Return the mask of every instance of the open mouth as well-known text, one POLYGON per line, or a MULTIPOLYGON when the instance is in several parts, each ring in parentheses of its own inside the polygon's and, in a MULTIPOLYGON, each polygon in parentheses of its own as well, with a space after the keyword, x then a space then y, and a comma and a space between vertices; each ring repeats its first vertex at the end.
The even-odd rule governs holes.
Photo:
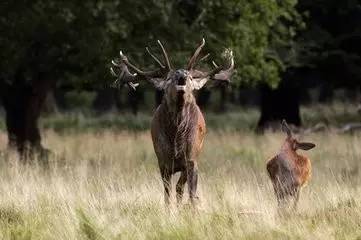
POLYGON ((176 85, 176 90, 179 91, 185 91, 186 89, 186 85, 176 85))

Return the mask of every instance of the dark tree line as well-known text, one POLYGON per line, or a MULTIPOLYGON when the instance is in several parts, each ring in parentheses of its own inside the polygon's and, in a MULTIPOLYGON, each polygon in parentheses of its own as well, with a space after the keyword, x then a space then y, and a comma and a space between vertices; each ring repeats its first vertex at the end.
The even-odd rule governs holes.
MULTIPOLYGON (((260 129, 267 127, 269 123, 283 118, 296 125, 302 124, 299 113, 300 93, 304 87, 324 81, 332 87, 360 87, 361 70, 360 55, 360 3, 356 1, 318 0, 320 1, 299 0, 298 4, 293 0, 276 1, 260 0, 171 0, 100 0, 74 1, 15 0, 2 2, 0 8, 0 96, 6 115, 6 124, 10 147, 17 149, 22 156, 34 152, 46 152, 41 143, 41 135, 37 123, 47 95, 52 91, 61 105, 61 93, 71 90, 88 90, 97 92, 94 108, 98 111, 103 111, 115 106, 120 109, 124 103, 119 102, 119 91, 109 88, 111 78, 108 72, 109 60, 115 57, 120 49, 124 50, 137 64, 150 70, 153 66, 150 58, 144 55, 144 46, 154 46, 157 39, 161 39, 164 43, 177 67, 182 67, 194 46, 203 36, 208 40, 206 49, 213 57, 223 50, 220 46, 228 46, 234 50, 237 72, 232 80, 235 88, 242 89, 246 86, 259 87, 261 91, 260 111, 261 117, 258 125, 260 129), (314 83, 306 83, 305 79, 311 79, 314 83)), ((128 100, 133 112, 137 113, 143 92, 129 92, 128 100)), ((221 87, 219 109, 224 111, 226 98, 234 101, 233 93, 225 87, 221 87)), ((211 96, 210 90, 203 90, 198 95, 198 101, 201 106, 206 107, 211 96)), ((158 102, 161 98, 161 91, 155 94, 158 102)))
POLYGON ((322 100, 326 100, 330 98, 332 93, 332 89, 339 88, 343 88, 358 89, 361 93, 361 5, 360 1, 348 0, 344 1, 330 0, 321 0, 317 1, 305 0, 299 0, 297 10, 304 16, 305 28, 299 31, 295 40, 294 46, 295 52, 298 56, 292 64, 285 70, 285 74, 282 74, 281 81, 277 88, 272 90, 267 86, 262 85, 261 118, 258 124, 259 129, 266 127, 270 120, 276 120, 287 119, 287 121, 298 126, 302 124, 299 113, 300 95, 305 93, 305 88, 317 86, 321 87, 322 100))

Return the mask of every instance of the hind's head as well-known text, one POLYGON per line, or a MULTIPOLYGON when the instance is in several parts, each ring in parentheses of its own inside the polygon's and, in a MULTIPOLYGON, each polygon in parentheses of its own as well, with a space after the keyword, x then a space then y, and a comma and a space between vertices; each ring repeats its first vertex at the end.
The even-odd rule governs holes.
POLYGON ((314 143, 308 142, 299 142, 297 138, 295 136, 294 137, 290 128, 285 120, 282 120, 281 127, 283 132, 286 133, 286 138, 284 142, 283 146, 294 151, 299 150, 297 149, 305 150, 309 150, 315 147, 316 146, 314 143))

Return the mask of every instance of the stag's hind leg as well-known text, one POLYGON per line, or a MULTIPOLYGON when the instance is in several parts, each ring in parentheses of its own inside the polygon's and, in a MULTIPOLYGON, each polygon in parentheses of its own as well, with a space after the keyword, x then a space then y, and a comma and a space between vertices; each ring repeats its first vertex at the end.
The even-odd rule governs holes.
POLYGON ((176 186, 177 200, 177 204, 181 204, 183 196, 185 183, 187 182, 187 171, 182 171, 179 179, 176 186))
POLYGON ((196 162, 192 161, 187 161, 187 165, 186 169, 187 173, 187 180, 189 193, 189 197, 192 204, 194 205, 196 200, 198 199, 197 192, 198 174, 198 167, 196 162))
POLYGON ((170 200, 171 182, 171 174, 169 170, 165 169, 161 169, 161 175, 164 187, 164 196, 165 204, 168 205, 170 204, 170 200))

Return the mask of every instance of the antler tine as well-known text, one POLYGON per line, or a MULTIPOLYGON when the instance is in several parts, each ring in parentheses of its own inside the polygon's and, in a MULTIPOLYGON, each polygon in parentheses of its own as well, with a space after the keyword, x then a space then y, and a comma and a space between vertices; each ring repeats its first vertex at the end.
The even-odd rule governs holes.
POLYGON ((215 68, 206 75, 211 76, 212 76, 221 71, 232 71, 234 67, 234 60, 232 51, 230 51, 229 56, 230 64, 228 69, 224 70, 222 65, 217 65, 213 60, 212 63, 213 64, 215 68))
POLYGON ((161 68, 165 68, 165 67, 157 57, 153 54, 151 52, 147 46, 146 49, 146 50, 151 57, 158 63, 161 68))
MULTIPOLYGON (((154 75, 158 75, 160 71, 160 69, 152 71, 143 71, 138 68, 129 62, 127 58, 123 53, 124 52, 120 51, 120 55, 122 63, 123 63, 128 67, 132 69, 136 74, 146 77, 154 77, 154 75)), ((120 67, 120 64, 116 63, 113 59, 112 64, 118 67, 120 67)))
POLYGON ((194 64, 191 70, 195 69, 199 64, 207 59, 210 55, 210 53, 208 53, 205 55, 194 64))
POLYGON ((170 70, 171 70, 171 67, 170 62, 168 57, 167 52, 166 52, 164 47, 160 40, 157 41, 160 46, 162 50, 164 59, 167 65, 167 69, 170 70))
POLYGON ((212 61, 213 66, 217 68, 218 68, 218 65, 214 62, 216 61, 212 61))
MULTIPOLYGON (((129 62, 127 57, 123 53, 122 51, 119 52, 120 56, 120 59, 112 60, 111 63, 115 66, 110 68, 110 71, 113 76, 117 78, 115 82, 114 81, 114 86, 118 86, 126 84, 131 88, 135 90, 139 83, 134 83, 141 80, 145 80, 149 82, 154 83, 154 79, 162 79, 168 73, 169 69, 166 68, 157 57, 151 53, 147 47, 147 51, 151 56, 160 66, 158 69, 150 71, 143 71, 129 62)), ((169 67, 169 61, 164 50, 164 55, 166 59, 169 67)))
MULTIPOLYGON (((121 59, 121 61, 127 66, 133 70, 138 74, 142 75, 146 75, 146 72, 143 71, 138 68, 129 62, 127 58, 123 53, 122 51, 119 52, 121 59)), ((119 67, 119 64, 114 63, 113 59, 112 61, 112 64, 119 67)))
POLYGON ((128 84, 127 85, 134 90, 136 90, 136 88, 139 84, 131 82, 136 79, 137 74, 132 74, 128 71, 124 65, 120 65, 118 64, 113 60, 112 59, 112 64, 120 68, 120 72, 121 73, 117 74, 113 67, 110 67, 110 71, 113 76, 117 78, 116 79, 112 86, 114 87, 118 87, 123 84, 128 84))
POLYGON ((206 39, 202 38, 202 42, 201 43, 198 47, 189 61, 187 68, 188 70, 192 70, 198 57, 198 56, 205 44, 205 40, 206 39))
POLYGON ((199 62, 201 62, 207 59, 210 55, 210 53, 207 53, 206 55, 199 60, 199 62))

